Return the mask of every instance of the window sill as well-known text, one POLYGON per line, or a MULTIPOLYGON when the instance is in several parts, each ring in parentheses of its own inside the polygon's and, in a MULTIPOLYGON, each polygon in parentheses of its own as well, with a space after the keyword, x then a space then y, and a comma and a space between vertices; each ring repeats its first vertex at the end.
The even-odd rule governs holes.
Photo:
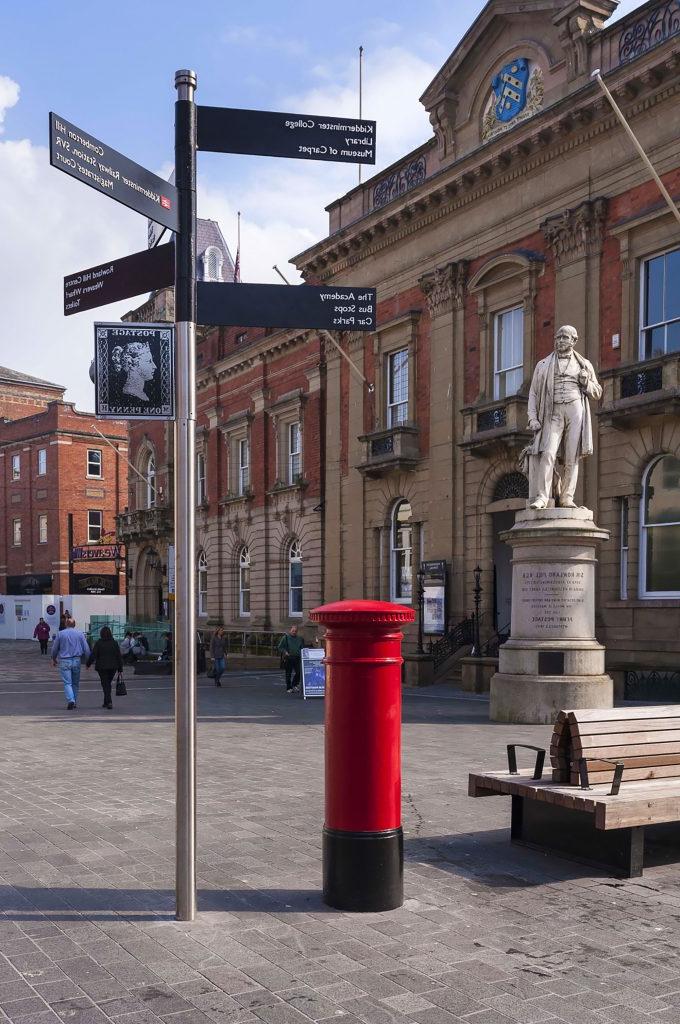
POLYGON ((309 482, 303 478, 301 478, 292 483, 286 483, 282 481, 276 481, 272 488, 266 493, 269 495, 276 495, 287 492, 292 492, 305 490, 309 486, 309 482))
POLYGON ((254 497, 254 493, 252 491, 248 491, 242 494, 228 494, 218 501, 220 505, 225 505, 241 503, 246 503, 252 501, 254 497))

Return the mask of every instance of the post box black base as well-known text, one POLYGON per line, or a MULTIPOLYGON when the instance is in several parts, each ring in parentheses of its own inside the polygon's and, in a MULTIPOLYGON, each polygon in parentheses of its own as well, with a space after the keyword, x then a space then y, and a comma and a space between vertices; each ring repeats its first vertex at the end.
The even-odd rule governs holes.
POLYGON ((395 909, 403 905, 403 832, 401 828, 377 832, 354 832, 323 828, 323 900, 329 906, 343 911, 364 912, 377 912, 395 909))

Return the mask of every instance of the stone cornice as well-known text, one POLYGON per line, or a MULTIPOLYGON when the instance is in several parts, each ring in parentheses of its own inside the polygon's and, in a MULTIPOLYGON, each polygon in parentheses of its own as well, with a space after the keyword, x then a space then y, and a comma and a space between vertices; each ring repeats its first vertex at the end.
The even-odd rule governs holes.
POLYGON ((247 371, 256 365, 280 354, 286 350, 299 347, 304 344, 314 335, 314 331, 301 331, 283 331, 257 340, 242 351, 234 351, 216 362, 197 372, 197 391, 201 391, 218 381, 247 371))
MULTIPOLYGON (((536 169, 559 159, 585 143, 619 127, 611 108, 594 83, 590 83, 532 118, 510 133, 499 137, 428 179, 418 188, 369 214, 302 253, 296 259, 296 265, 304 274, 313 274, 322 280, 332 279, 413 234, 508 185, 536 169)), ((625 65, 607 76, 611 88, 621 103, 628 118, 633 118, 662 102, 680 94, 680 56, 668 50, 672 40, 653 54, 657 62, 654 67, 625 65)))

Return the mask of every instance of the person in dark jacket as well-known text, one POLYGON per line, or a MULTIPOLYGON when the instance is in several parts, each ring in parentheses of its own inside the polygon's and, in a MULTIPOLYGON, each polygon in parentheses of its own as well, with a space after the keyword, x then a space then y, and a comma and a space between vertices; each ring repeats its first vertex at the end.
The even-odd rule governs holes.
POLYGON ((226 666, 226 655, 227 641, 224 628, 219 625, 211 641, 210 654, 213 661, 213 674, 215 686, 221 687, 221 677, 225 670, 226 666))
POLYGON ((100 638, 95 644, 87 663, 89 669, 93 663, 100 679, 104 695, 103 708, 112 709, 112 683, 115 673, 123 671, 123 662, 120 648, 109 627, 103 626, 100 632, 100 638))
POLYGON ((282 657, 282 661, 285 673, 286 687, 286 693, 292 693, 300 690, 301 666, 301 651, 305 645, 303 639, 298 636, 298 627, 294 624, 281 639, 278 645, 278 650, 282 657))
POLYGON ((47 655, 47 647, 50 636, 50 627, 46 622, 43 617, 40 617, 39 621, 35 628, 33 636, 39 640, 40 646, 40 651, 42 655, 47 655))

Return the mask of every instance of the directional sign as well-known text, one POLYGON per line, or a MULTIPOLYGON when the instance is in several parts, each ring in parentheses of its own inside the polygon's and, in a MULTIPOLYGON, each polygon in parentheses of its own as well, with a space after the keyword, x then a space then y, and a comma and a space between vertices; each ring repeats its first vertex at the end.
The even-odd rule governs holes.
POLYGON ((96 415, 101 418, 130 419, 174 419, 174 327, 167 324, 132 324, 120 323, 95 323, 95 401, 96 415))
POLYGON ((365 164, 375 164, 376 122, 364 119, 326 117, 241 109, 201 106, 197 109, 197 149, 206 151, 365 164))
POLYGON ((203 325, 312 328, 340 331, 374 331, 376 326, 376 291, 372 288, 353 288, 333 286, 285 285, 197 282, 197 322, 203 325))
POLYGON ((51 165, 136 211, 174 231, 178 229, 177 189, 173 185, 139 165, 57 115, 50 113, 50 161, 51 165))
POLYGON ((175 268, 174 243, 170 242, 152 249, 148 249, 117 260, 81 271, 64 279, 64 315, 66 316, 113 302, 173 285, 175 268))

